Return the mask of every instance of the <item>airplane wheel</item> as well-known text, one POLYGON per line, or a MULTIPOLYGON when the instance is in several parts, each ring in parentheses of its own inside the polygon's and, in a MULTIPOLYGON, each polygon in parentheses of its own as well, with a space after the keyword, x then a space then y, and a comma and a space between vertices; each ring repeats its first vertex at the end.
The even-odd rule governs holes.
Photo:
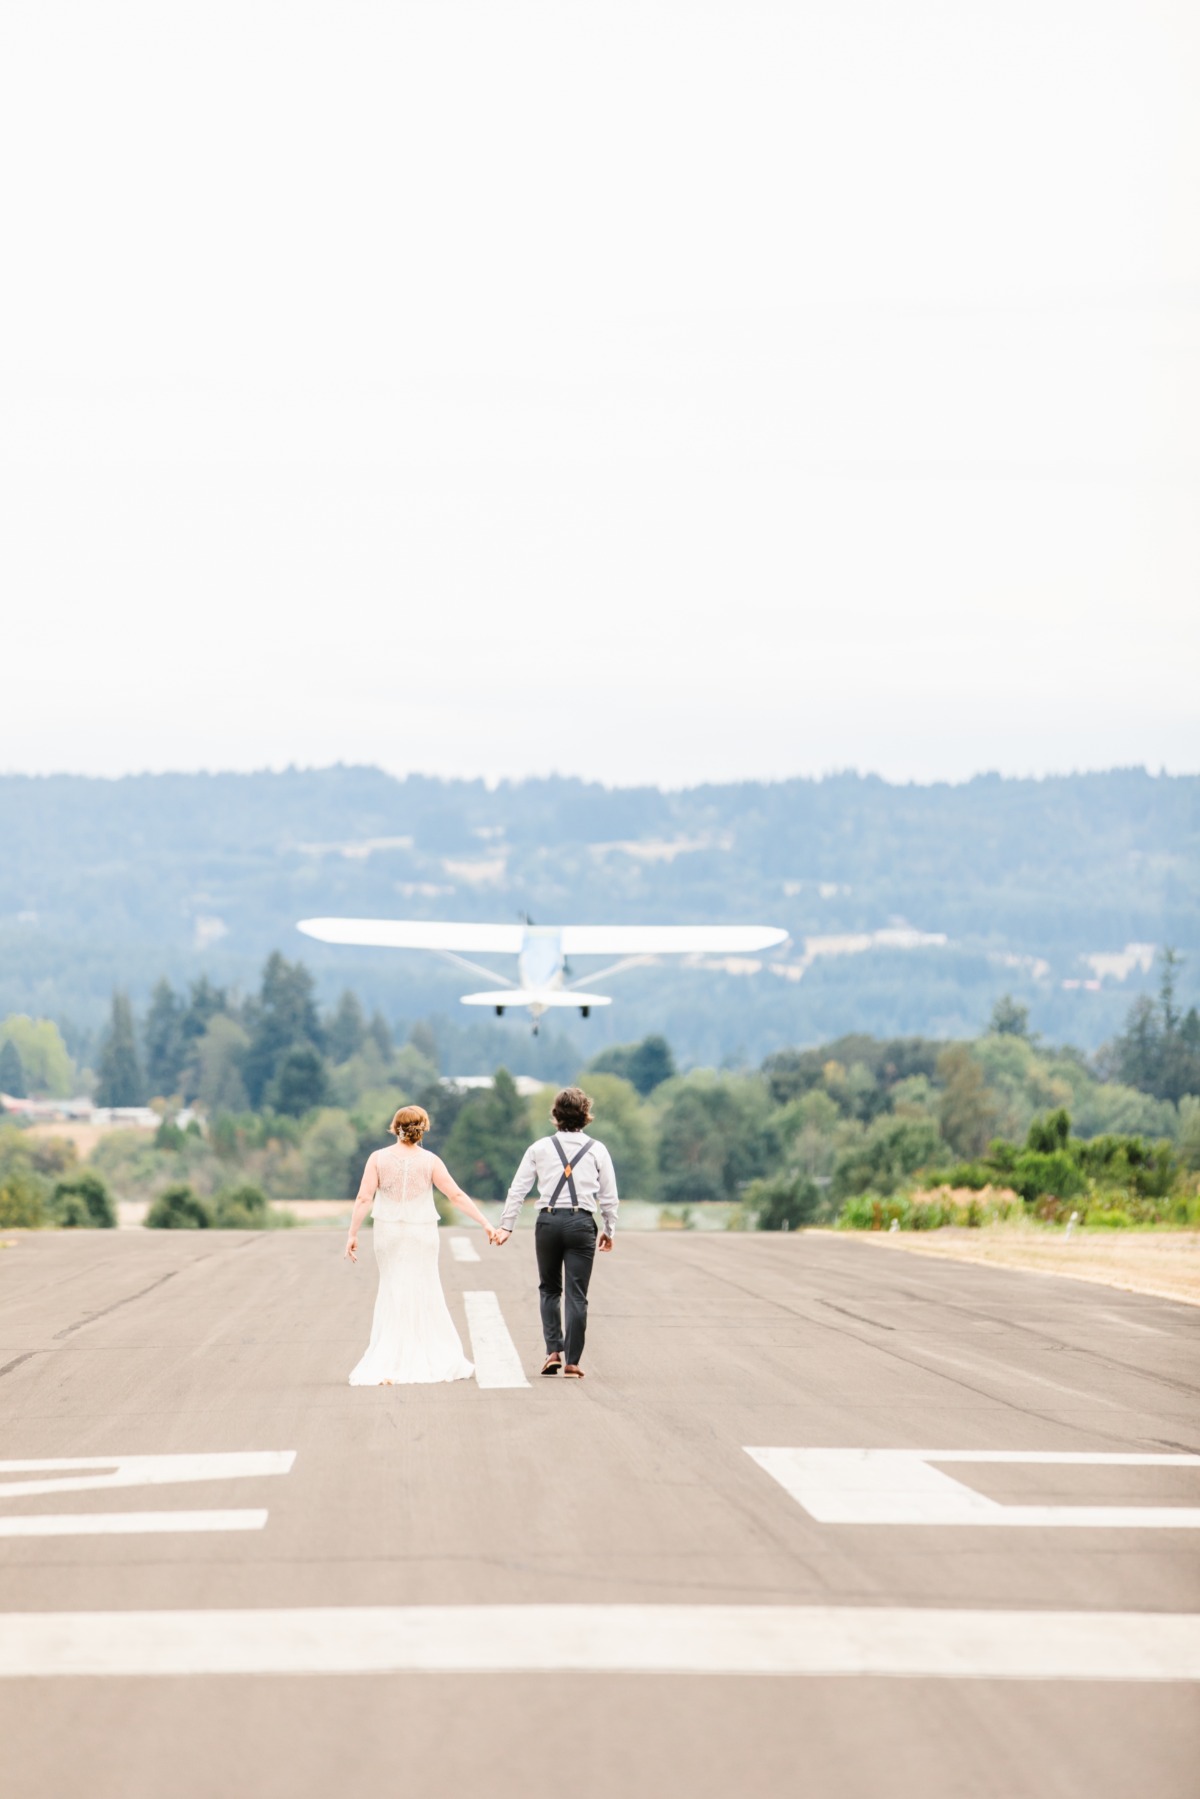
POLYGON ((580 1007, 580 1014, 582 1018, 587 1019, 590 1015, 590 1007, 586 1006, 580 1007))
POLYGON ((498 1004, 495 1008, 495 1015, 498 1017, 503 1017, 505 1010, 504 1006, 498 1004))

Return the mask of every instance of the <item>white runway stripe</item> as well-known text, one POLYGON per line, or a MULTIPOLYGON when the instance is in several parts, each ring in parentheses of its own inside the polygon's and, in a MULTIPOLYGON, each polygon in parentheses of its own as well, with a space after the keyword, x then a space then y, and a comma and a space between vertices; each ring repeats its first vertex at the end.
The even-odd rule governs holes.
POLYGON ((468 1238, 455 1236, 448 1239, 452 1258, 460 1263, 480 1263, 479 1253, 472 1242, 468 1238))
POLYGON ((295 1450, 120 1455, 101 1457, 51 1458, 0 1461, 0 1476, 25 1475, 33 1478, 0 1481, 0 1500, 69 1492, 102 1491, 139 1486, 260 1477, 287 1474, 294 1464, 295 1450))
POLYGON ((33 1514, 0 1517, 0 1537, 28 1537, 256 1530, 264 1528, 268 1518, 268 1510, 243 1509, 238 1510, 176 1511, 146 1511, 119 1513, 33 1514))
POLYGON ((1174 1614, 957 1611, 898 1608, 621 1605, 314 1608, 283 1610, 16 1613, 0 1617, 0 1677, 399 1673, 403 1672, 566 1672, 1018 1679, 1023 1680, 1167 1681, 1200 1680, 1200 1615, 1174 1614))
POLYGON ((530 1384, 525 1374, 517 1351, 507 1327, 495 1292, 487 1290, 467 1291, 463 1295, 478 1385, 482 1388, 528 1388, 530 1384))
POLYGON ((1200 1455, 1162 1453, 852 1449, 752 1447, 745 1451, 814 1518, 832 1524, 1014 1527, 1200 1529, 1200 1507, 1134 1505, 1022 1504, 999 1502, 951 1477, 935 1464, 993 1464, 1086 1467, 1200 1468, 1200 1455))

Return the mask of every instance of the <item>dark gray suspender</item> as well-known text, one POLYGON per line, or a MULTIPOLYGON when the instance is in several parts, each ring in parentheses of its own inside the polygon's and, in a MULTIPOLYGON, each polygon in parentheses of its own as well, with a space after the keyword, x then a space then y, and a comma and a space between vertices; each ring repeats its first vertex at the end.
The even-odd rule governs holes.
POLYGON ((579 1202, 574 1180, 574 1172, 588 1153, 594 1148, 594 1140, 587 1140, 573 1159, 568 1157, 556 1133, 551 1139, 562 1163, 564 1171, 549 1202, 550 1209, 554 1208, 565 1187, 569 1189, 572 1210, 577 1212, 579 1202))

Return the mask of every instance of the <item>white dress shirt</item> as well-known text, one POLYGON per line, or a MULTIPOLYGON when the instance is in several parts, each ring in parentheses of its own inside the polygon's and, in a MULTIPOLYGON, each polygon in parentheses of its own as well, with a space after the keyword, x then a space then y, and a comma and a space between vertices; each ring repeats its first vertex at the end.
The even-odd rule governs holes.
MULTIPOLYGON (((604 1234, 610 1237, 614 1234, 619 1206, 614 1167, 605 1144, 591 1138, 592 1147, 578 1163, 574 1160, 589 1137, 587 1132, 559 1132, 554 1134, 571 1163, 579 1207, 595 1215, 598 1210, 602 1217, 604 1234)), ((499 1228, 512 1232, 522 1204, 536 1181, 539 1195, 536 1209, 546 1209, 564 1173, 563 1163, 555 1147, 554 1136, 535 1141, 525 1153, 509 1190, 499 1228)), ((569 1185, 564 1185, 556 1209, 569 1209, 572 1204, 569 1185)))

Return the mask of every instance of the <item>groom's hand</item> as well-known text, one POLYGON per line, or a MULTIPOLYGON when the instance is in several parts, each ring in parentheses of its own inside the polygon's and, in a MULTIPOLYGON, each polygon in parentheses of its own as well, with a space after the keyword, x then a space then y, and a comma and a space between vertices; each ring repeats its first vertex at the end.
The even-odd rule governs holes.
POLYGON ((600 1252, 611 1252, 614 1246, 614 1240, 612 1236, 606 1235, 601 1235, 598 1244, 598 1248, 600 1252))
POLYGON ((508 1230, 501 1228, 495 1231, 492 1239, 493 1243, 496 1247, 502 1247, 509 1238, 511 1234, 508 1230))

